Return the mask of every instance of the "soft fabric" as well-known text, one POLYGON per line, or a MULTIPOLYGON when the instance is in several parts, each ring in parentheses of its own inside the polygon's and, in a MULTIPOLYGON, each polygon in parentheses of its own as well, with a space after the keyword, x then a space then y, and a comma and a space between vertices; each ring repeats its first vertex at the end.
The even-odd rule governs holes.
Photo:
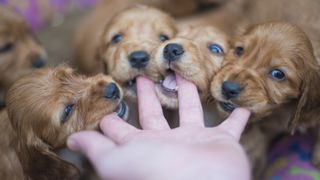
POLYGON ((288 135, 278 138, 276 142, 272 146, 269 155, 269 165, 266 171, 265 179, 270 180, 320 180, 320 172, 312 165, 311 160, 312 151, 315 143, 315 137, 314 133, 303 134, 298 132, 295 136, 288 136, 288 135))
POLYGON ((56 19, 61 19, 66 11, 67 10, 72 7, 76 7, 81 8, 91 6, 95 4, 101 0, 22 0, 24 1, 18 0, 0 0, 0 5, 7 5, 18 11, 22 15, 33 30, 37 30, 56 19))

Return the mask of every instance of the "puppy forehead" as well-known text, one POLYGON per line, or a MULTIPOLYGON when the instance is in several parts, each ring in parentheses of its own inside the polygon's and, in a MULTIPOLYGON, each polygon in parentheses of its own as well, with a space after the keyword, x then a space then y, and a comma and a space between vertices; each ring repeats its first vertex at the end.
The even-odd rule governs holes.
POLYGON ((210 44, 214 43, 218 44, 224 48, 228 48, 228 39, 227 35, 218 29, 212 26, 205 26, 201 27, 192 27, 181 29, 177 35, 177 37, 179 37, 189 39, 197 43, 203 44, 207 46, 210 42, 210 44))

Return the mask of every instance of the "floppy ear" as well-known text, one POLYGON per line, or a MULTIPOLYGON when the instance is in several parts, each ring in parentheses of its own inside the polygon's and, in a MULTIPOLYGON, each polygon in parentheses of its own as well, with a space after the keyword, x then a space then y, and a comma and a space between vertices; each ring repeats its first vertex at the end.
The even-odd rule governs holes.
POLYGON ((305 76, 303 80, 302 85, 300 89, 301 94, 299 98, 297 103, 297 107, 293 117, 290 121, 288 125, 289 125, 289 129, 293 135, 296 128, 299 123, 305 124, 309 124, 311 125, 317 123, 317 121, 320 121, 319 113, 320 109, 320 69, 317 64, 316 66, 318 67, 314 68, 309 68, 310 70, 306 72, 305 76))
POLYGON ((80 170, 72 164, 62 159, 52 151, 49 149, 51 148, 39 139, 35 139, 37 140, 33 140, 31 145, 25 144, 20 142, 18 149, 18 155, 20 160, 23 167, 24 173, 28 178, 36 180, 49 180, 68 179, 72 180, 75 179, 79 179, 80 175, 80 170))

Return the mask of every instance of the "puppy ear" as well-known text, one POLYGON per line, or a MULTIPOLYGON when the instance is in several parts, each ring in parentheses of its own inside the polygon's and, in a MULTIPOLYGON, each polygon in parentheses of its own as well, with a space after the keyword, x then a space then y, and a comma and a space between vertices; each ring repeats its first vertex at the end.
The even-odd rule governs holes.
POLYGON ((319 120, 320 120, 318 113, 319 113, 320 107, 320 69, 317 64, 316 66, 315 64, 316 68, 310 68, 310 70, 306 72, 305 77, 301 80, 303 81, 302 85, 300 89, 301 94, 299 99, 298 100, 297 107, 293 117, 289 122, 289 129, 293 135, 298 123, 309 123, 307 124, 313 123, 319 120))
POLYGON ((79 179, 80 175, 80 172, 78 168, 72 164, 62 159, 52 151, 49 149, 51 148, 39 139, 35 139, 37 140, 33 140, 31 145, 23 144, 19 144, 18 153, 19 157, 25 173, 30 179, 44 179, 42 180, 50 179, 54 180, 59 179, 79 179))

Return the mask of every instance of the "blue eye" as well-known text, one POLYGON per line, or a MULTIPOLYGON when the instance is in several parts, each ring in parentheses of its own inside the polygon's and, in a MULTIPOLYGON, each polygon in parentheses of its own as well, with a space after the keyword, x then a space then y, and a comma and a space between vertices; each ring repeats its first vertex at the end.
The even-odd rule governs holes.
POLYGON ((62 120, 63 123, 67 121, 71 115, 73 111, 74 105, 75 104, 70 104, 66 106, 63 113, 62 120))
POLYGON ((220 55, 220 54, 224 53, 223 49, 220 45, 216 44, 210 44, 208 47, 208 48, 212 53, 220 55))
POLYGON ((13 43, 8 43, 4 45, 5 46, 0 47, 0 53, 5 53, 13 49, 14 45, 13 43))
POLYGON ((112 41, 113 44, 116 44, 120 42, 123 38, 123 36, 119 34, 115 34, 117 35, 113 36, 112 41))
POLYGON ((169 37, 167 35, 163 35, 163 34, 159 36, 160 41, 163 42, 169 40, 169 37))
POLYGON ((285 74, 280 70, 278 69, 275 69, 271 70, 269 74, 270 74, 272 78, 280 81, 285 80, 286 76, 285 78, 285 74))

